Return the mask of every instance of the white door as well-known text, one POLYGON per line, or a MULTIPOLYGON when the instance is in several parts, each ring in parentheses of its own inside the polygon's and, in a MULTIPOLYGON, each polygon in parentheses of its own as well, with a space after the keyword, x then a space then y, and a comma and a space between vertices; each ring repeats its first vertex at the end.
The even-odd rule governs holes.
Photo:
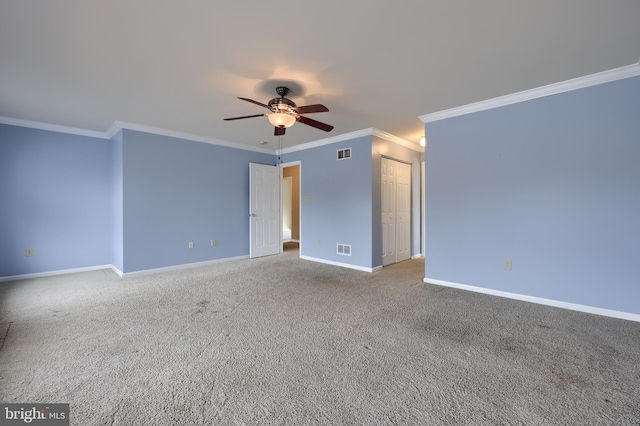
POLYGON ((410 211, 411 207, 411 165, 384 158, 382 162, 381 202, 382 206, 382 262, 383 266, 409 259, 411 251, 410 229, 411 219, 410 211))
POLYGON ((280 170, 277 166, 273 166, 250 163, 250 254, 250 258, 253 258, 280 253, 281 244, 280 215, 280 170))
POLYGON ((382 260, 383 266, 396 262, 396 215, 396 162, 391 161, 384 158, 382 160, 381 204, 382 206, 382 260))
POLYGON ((410 229, 411 219, 410 221, 411 198, 410 184, 411 180, 411 165, 397 162, 397 184, 396 191, 397 195, 396 210, 396 262, 400 262, 409 259, 411 254, 410 229))

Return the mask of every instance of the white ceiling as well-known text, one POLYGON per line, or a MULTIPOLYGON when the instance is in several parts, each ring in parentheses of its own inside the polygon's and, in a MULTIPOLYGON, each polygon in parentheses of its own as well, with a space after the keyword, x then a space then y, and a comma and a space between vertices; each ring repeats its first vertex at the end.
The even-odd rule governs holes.
POLYGON ((635 63, 640 59, 640 0, 554 0, 502 1, 394 0, 255 1, 61 0, 0 0, 0 116, 36 121, 104 132, 116 120, 255 146, 263 139, 274 149, 277 143, 266 117, 227 122, 222 118, 264 113, 264 108, 236 99, 244 96, 265 103, 276 95, 274 89, 279 83, 290 82, 293 90, 289 97, 299 105, 322 103, 331 111, 308 116, 336 127, 330 134, 298 123, 286 131, 285 147, 372 127, 416 143, 425 130, 418 116, 635 63))

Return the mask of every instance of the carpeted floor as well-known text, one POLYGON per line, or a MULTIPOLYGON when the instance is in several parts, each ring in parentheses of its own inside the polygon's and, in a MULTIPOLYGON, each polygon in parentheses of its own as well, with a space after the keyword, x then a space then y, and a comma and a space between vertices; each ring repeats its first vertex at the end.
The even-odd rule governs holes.
POLYGON ((0 283, 0 402, 71 403, 71 425, 115 425, 410 424, 640 425, 640 323, 603 317, 430 285, 423 283, 424 263, 420 260, 406 261, 373 274, 300 260, 295 249, 278 256, 123 278, 108 270, 12 282, 0 283))

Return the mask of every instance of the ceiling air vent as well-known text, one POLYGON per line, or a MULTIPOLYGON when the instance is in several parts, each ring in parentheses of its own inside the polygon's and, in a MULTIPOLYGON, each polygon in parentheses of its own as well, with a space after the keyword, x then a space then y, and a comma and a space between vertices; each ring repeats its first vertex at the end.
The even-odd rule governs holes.
POLYGON ((351 148, 347 148, 343 149, 339 149, 337 152, 337 159, 340 160, 350 159, 351 157, 351 148))
POLYGON ((350 256, 351 256, 351 246, 349 245, 341 244, 337 244, 337 254, 341 255, 350 256))

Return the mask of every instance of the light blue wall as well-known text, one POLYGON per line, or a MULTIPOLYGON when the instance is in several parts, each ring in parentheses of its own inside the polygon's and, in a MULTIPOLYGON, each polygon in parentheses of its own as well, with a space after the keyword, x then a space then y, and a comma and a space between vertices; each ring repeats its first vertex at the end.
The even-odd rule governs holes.
POLYGON ((110 140, 86 137, 0 124, 0 277, 55 271, 112 264, 124 273, 196 262, 248 255, 248 163, 253 162, 273 164, 276 156, 127 130, 119 132, 110 140), (25 248, 34 248, 35 256, 25 257, 25 248), (211 247, 210 239, 217 239, 217 247, 211 247), (194 242, 194 249, 187 249, 189 240, 194 242))
POLYGON ((249 162, 275 164, 275 155, 266 154, 129 130, 123 130, 123 163, 124 273, 245 255, 249 254, 249 162), (217 246, 212 248, 209 242, 213 239, 217 239, 217 246), (187 248, 190 241, 194 241, 194 249, 187 248))
POLYGON ((112 204, 112 154, 109 140, 60 133, 0 124, 0 277, 10 276, 110 264, 112 260, 111 243, 112 204), (33 248, 35 256, 25 257, 26 248, 33 248))
MULTIPOLYGON (((275 155, 242 150, 124 129, 108 140, 12 126, 2 125, 0 129, 0 185, 2 200, 0 233, 1 277, 111 264, 124 273, 247 255, 249 243, 248 210, 248 163, 275 164, 275 155), (36 255, 32 257, 23 256, 25 248, 34 248, 36 255), (210 239, 217 239, 217 247, 211 247, 210 239), (188 249, 188 241, 194 241, 194 249, 188 249)), ((373 137, 369 136, 289 154, 285 161, 302 160, 302 230, 304 238, 301 255, 368 268, 380 265, 379 256, 372 256, 374 243, 380 245, 379 214, 379 175, 375 186, 372 182, 372 163, 379 169, 380 156, 389 154, 405 161, 413 161, 414 153, 377 141, 376 154, 372 157, 373 137), (337 161, 336 150, 351 147, 353 156, 350 160, 337 161), (351 244, 352 256, 341 256, 336 253, 337 243, 351 244)), ((413 173, 420 173, 418 164, 413 173)))
POLYGON ((424 157, 423 153, 407 148, 395 143, 384 140, 378 137, 374 137, 372 150, 373 172, 372 182, 373 186, 373 207, 372 211, 373 219, 373 241, 372 262, 374 266, 382 266, 382 240, 381 175, 382 158, 384 157, 410 164, 412 173, 411 182, 411 256, 421 254, 421 184, 420 180, 421 168, 421 163, 424 157))
POLYGON ((342 263, 367 268, 373 267, 371 256, 372 248, 372 159, 371 154, 372 136, 358 138, 295 152, 283 155, 283 162, 301 161, 301 255, 329 261, 342 263), (338 243, 352 245, 352 256, 338 255, 335 250, 338 243), (337 149, 352 148, 352 158, 348 160, 337 160, 337 149), (307 200, 308 195, 312 197, 311 201, 307 200))
POLYGON ((111 140, 113 157, 112 158, 112 205, 113 209, 112 214, 112 265, 117 268, 122 273, 124 269, 124 262, 123 243, 124 239, 123 220, 123 140, 122 131, 119 131, 111 140))
POLYGON ((427 124, 426 177, 426 277, 440 280, 638 314, 640 305, 640 77, 628 79, 427 124), (512 271, 503 270, 504 259, 512 259, 512 271))

